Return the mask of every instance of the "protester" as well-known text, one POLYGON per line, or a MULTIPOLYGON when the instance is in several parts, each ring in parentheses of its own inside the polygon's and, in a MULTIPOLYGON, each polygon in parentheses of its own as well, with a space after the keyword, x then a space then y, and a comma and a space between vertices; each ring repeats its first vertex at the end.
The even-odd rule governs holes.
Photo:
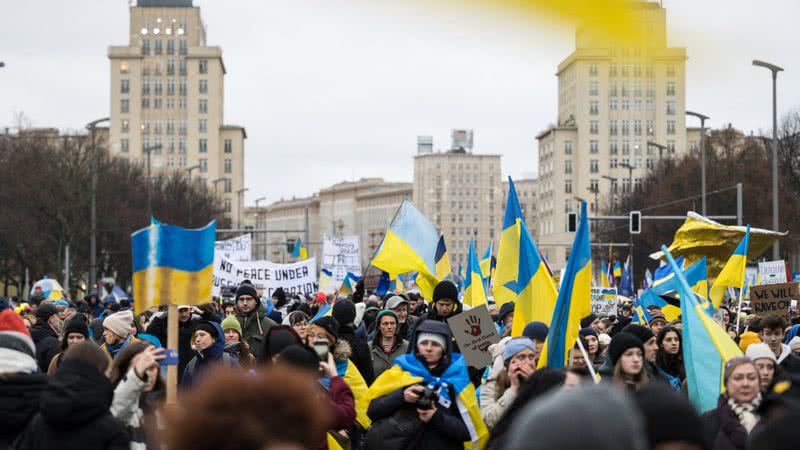
POLYGON ((762 394, 768 392, 771 388, 776 377, 782 369, 778 365, 775 355, 768 344, 762 343, 757 344, 751 344, 747 349, 746 354, 753 362, 758 372, 760 389, 762 394))
POLYGON ((761 318, 757 316, 753 316, 749 320, 747 324, 747 329, 740 335, 739 340, 739 346, 742 352, 746 352, 748 346, 754 343, 760 343, 759 333, 761 330, 760 322, 761 318))
POLYGON ((574 344, 570 350, 568 356, 568 368, 581 369, 588 369, 589 363, 583 353, 583 350, 581 350, 581 344, 584 350, 585 350, 588 345, 586 341, 583 337, 579 335, 576 340, 574 344))
MULTIPOLYGON (((192 345, 192 339, 193 329, 202 321, 210 321, 219 322, 220 318, 208 307, 201 308, 191 305, 178 305, 177 309, 178 313, 178 380, 182 379, 186 367, 194 356, 192 345)), ((162 347, 167 345, 167 326, 168 312, 154 315, 149 325, 146 330, 147 333, 156 336, 159 340, 162 347)))
POLYGON ((681 390, 683 381, 685 380, 686 376, 682 352, 682 340, 680 332, 672 326, 665 326, 657 336, 656 340, 658 347, 655 364, 657 375, 667 380, 672 388, 677 391, 681 390))
POLYGON ((514 302, 508 302, 503 304, 500 308, 496 319, 498 330, 498 334, 502 336, 506 336, 510 335, 514 317, 514 302))
POLYGON ((40 372, 36 359, 36 347, 22 318, 11 309, 0 310, 0 449, 12 448, 12 444, 23 431, 39 408, 39 399, 48 382, 47 377, 40 372))
POLYGON ((52 359, 47 371, 47 376, 53 376, 57 368, 60 366, 62 358, 68 347, 89 339, 89 330, 86 316, 80 313, 77 313, 65 321, 63 332, 61 339, 61 351, 52 359))
POLYGON ((400 324, 398 330, 398 335, 404 339, 409 339, 415 323, 418 319, 410 314, 410 302, 405 298, 398 295, 391 296, 386 302, 385 308, 394 312, 398 318, 400 324))
POLYGON ((106 351, 111 359, 115 358, 117 354, 129 344, 139 340, 131 335, 131 329, 133 322, 133 312, 130 310, 125 310, 107 316, 103 321, 103 342, 100 348, 106 351))
POLYGON ((660 310, 652 310, 650 314, 650 320, 648 325, 651 330, 653 334, 657 336, 660 332, 667 324, 665 316, 660 310))
POLYGON ((790 348, 790 349, 794 355, 800 357, 800 336, 795 336, 790 340, 788 344, 790 348))
POLYGON ((278 287, 272 294, 271 299, 273 305, 272 309, 267 316, 277 324, 282 323, 287 303, 288 303, 286 294, 282 288, 278 287))
POLYGON ((725 366, 723 379, 726 393, 721 394, 716 408, 702 415, 706 445, 712 450, 745 450, 748 436, 759 420, 757 409, 762 399, 759 387, 759 377, 757 369, 750 358, 744 356, 734 358, 728 361, 725 366))
POLYGON ((61 365, 42 393, 39 411, 31 421, 17 444, 17 450, 83 449, 128 450, 130 445, 130 439, 124 425, 115 419, 110 412, 113 396, 113 388, 105 373, 111 362, 108 353, 89 340, 68 348, 61 365))
POLYGON ((637 336, 643 344, 644 352, 644 366, 649 378, 654 379, 656 376, 656 369, 655 364, 658 347, 657 339, 653 332, 650 328, 635 324, 631 324, 622 329, 622 332, 626 332, 637 336))
POLYGON ((532 321, 527 324, 523 330, 522 336, 529 338, 534 344, 537 363, 542 351, 544 344, 549 332, 548 326, 542 322, 532 321))
POLYGON ((58 311, 56 307, 48 303, 42 303, 36 310, 36 322, 30 330, 31 336, 36 346, 36 357, 40 371, 47 372, 50 362, 59 352, 60 346, 59 337, 62 327, 61 321, 57 316, 58 311))
POLYGON ((257 350, 262 348, 264 336, 276 322, 266 316, 266 309, 258 302, 258 294, 254 286, 247 279, 238 286, 236 294, 236 302, 239 309, 239 320, 242 331, 242 340, 248 344, 251 354, 256 355, 257 350))
POLYGON ((301 311, 295 311, 290 313, 289 313, 283 324, 291 326, 295 330, 302 340, 305 340, 308 326, 309 316, 305 312, 301 311))
POLYGON ((793 373, 800 373, 800 357, 793 355, 790 347, 783 343, 784 335, 784 330, 787 324, 781 316, 774 314, 770 314, 763 317, 760 322, 761 330, 759 333, 759 337, 762 342, 768 345, 775 355, 777 360, 778 365, 788 372, 793 373))
POLYGON ((634 398, 644 420, 646 428, 646 434, 650 449, 677 450, 702 450, 706 449, 703 431, 703 423, 694 406, 682 395, 669 388, 663 383, 650 383, 634 394, 634 398))
POLYGON ((296 331, 292 327, 285 325, 277 325, 272 327, 266 334, 263 341, 263 348, 257 352, 256 361, 259 364, 270 365, 281 351, 292 345, 302 345, 304 342, 296 331))
POLYGON ((202 321, 195 327, 193 340, 195 349, 195 355, 188 364, 181 379, 180 384, 187 387, 192 386, 201 375, 211 367, 215 365, 223 365, 227 367, 239 367, 238 359, 234 356, 224 351, 225 343, 224 334, 219 324, 215 322, 206 321, 202 321))
POLYGON ((351 354, 350 359, 359 371, 367 384, 371 384, 375 377, 373 369, 370 348, 366 337, 356 335, 356 329, 354 323, 356 319, 356 308, 353 302, 349 300, 340 300, 335 303, 332 309, 332 315, 339 323, 339 334, 338 339, 348 342, 351 348, 351 354))
POLYGON ((579 336, 583 337, 586 343, 585 349, 589 357, 589 363, 593 365, 593 367, 599 367, 604 361, 599 342, 599 333, 593 328, 590 327, 586 328, 582 328, 579 332, 579 336))
POLYGON ((502 356, 503 368, 496 376, 490 377, 480 390, 480 403, 481 415, 485 423, 490 430, 497 424, 503 414, 515 400, 519 393, 520 387, 536 370, 535 361, 536 361, 535 346, 531 340, 525 337, 521 337, 512 339, 505 343, 502 356))
POLYGON ((626 332, 622 332, 615 335, 612 339, 608 352, 610 361, 613 367, 613 383, 632 391, 636 391, 640 389, 648 383, 648 374, 644 367, 644 347, 642 342, 636 335, 626 332))
POLYGON ((370 343, 370 348, 374 375, 377 377, 394 364, 395 358, 408 352, 408 341, 404 339, 398 334, 399 324, 399 317, 391 310, 382 310, 378 315, 376 321, 378 325, 374 337, 370 343))
POLYGON ((426 314, 420 317, 416 323, 418 324, 425 320, 432 320, 446 323, 447 319, 460 313, 463 309, 459 300, 459 293, 458 289, 454 283, 448 280, 443 280, 438 283, 434 289, 432 306, 426 314))
POLYGON ((224 351, 233 355, 235 355, 242 367, 252 367, 255 363, 256 359, 250 351, 246 343, 241 338, 241 326, 235 315, 229 315, 220 324, 225 337, 225 346, 224 351))
POLYGON ((587 328, 589 327, 597 329, 598 325, 600 322, 600 318, 596 314, 592 313, 580 320, 580 328, 587 328))

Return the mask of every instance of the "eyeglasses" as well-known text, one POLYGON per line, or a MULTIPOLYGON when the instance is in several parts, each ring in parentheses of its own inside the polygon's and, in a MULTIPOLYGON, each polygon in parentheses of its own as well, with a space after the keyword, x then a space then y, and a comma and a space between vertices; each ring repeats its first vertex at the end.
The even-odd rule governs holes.
POLYGON ((256 299, 251 296, 242 295, 244 296, 240 296, 238 300, 240 302, 252 301, 256 301, 256 299))

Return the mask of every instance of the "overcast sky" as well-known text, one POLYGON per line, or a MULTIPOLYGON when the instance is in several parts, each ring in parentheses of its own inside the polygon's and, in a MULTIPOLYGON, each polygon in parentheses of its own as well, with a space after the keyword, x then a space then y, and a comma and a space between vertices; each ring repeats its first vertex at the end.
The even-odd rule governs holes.
MULTIPOLYGON (((307 195, 335 182, 376 175, 392 181, 412 181, 416 135, 433 135, 435 148, 447 148, 451 128, 474 128, 476 152, 503 154, 503 174, 518 177, 536 172, 536 134, 555 120, 557 108, 556 65, 574 49, 574 30, 533 18, 429 6, 434 0, 419 3, 399 0, 195 0, 207 25, 208 44, 222 46, 227 73, 225 84, 225 122, 247 127, 246 166, 247 203, 264 195, 271 201, 281 197, 307 195)), ((16 113, 23 112, 38 126, 78 129, 109 112, 109 45, 127 45, 128 0, 20 0, 0 2, 0 59, 7 67, 0 69, 0 126, 14 126, 16 113)), ((666 0, 669 45, 688 47, 686 107, 712 116, 711 126, 732 123, 745 131, 767 129, 771 123, 771 86, 767 70, 750 66, 755 57, 783 66, 787 71, 779 76, 779 113, 800 106, 800 60, 797 55, 799 3, 795 0, 773 0, 760 4, 747 0, 666 0)))

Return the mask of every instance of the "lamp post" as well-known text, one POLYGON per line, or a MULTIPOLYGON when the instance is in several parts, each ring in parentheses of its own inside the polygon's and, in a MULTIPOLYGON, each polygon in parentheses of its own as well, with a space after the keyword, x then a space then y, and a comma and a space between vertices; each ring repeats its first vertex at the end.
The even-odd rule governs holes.
POLYGON ((629 173, 629 182, 630 192, 633 192, 633 183, 632 172, 634 168, 635 167, 631 165, 626 163, 622 163, 618 165, 620 167, 628 169, 629 173))
POLYGON ((218 193, 217 184, 221 182, 225 181, 225 178, 218 178, 214 180, 213 179, 212 183, 214 187, 214 191, 215 195, 218 193))
POLYGON ((146 167, 147 165, 147 203, 148 219, 152 218, 151 191, 151 152, 155 150, 159 150, 163 147, 160 143, 155 145, 146 147, 143 147, 143 153, 147 153, 146 167))
POLYGON ((5 63, 2 61, 0 61, 0 68, 1 68, 5 67, 5 63))
POLYGON ((606 175, 601 175, 601 177, 610 181, 610 189, 612 205, 614 208, 616 205, 616 192, 614 192, 614 189, 616 185, 617 179, 613 177, 606 175))
MULTIPOLYGON (((763 67, 771 71, 772 76, 773 120, 773 136, 771 144, 772 162, 772 172, 773 178, 772 182, 773 204, 773 231, 779 231, 779 215, 778 192, 778 165, 777 142, 777 101, 776 90, 777 76, 778 72, 783 71, 781 67, 765 62, 757 60, 753 60, 752 64, 755 66, 763 67)), ((773 260, 780 260, 780 244, 777 239, 773 246, 773 260)))
POLYGON ((656 147, 659 151, 659 161, 661 161, 663 151, 668 150, 668 147, 651 141, 647 141, 647 145, 650 147, 656 147))
POLYGON ((110 118, 106 117, 91 122, 85 126, 90 134, 92 155, 91 160, 90 193, 90 252, 89 289, 95 288, 97 267, 96 254, 96 235, 97 227, 96 204, 97 172, 97 148, 95 138, 95 130, 97 125, 103 122, 110 121, 110 118))
POLYGON ((185 169, 188 173, 189 180, 191 181, 192 171, 195 170, 199 169, 202 167, 199 165, 195 165, 185 169))
MULTIPOLYGON (((187 198, 188 204, 188 211, 189 227, 191 227, 193 218, 193 205, 191 192, 188 199, 187 198)), ((201 166, 198 164, 184 169, 188 172, 188 176, 190 187, 192 183, 192 171, 200 168, 201 166)))
MULTIPOLYGON (((258 230, 262 229, 261 228, 261 223, 260 225, 261 217, 261 209, 259 205, 259 203, 266 200, 266 197, 261 197, 255 200, 256 214, 256 227, 254 227, 258 230)), ((256 239, 258 245, 260 240, 261 239, 256 239)), ((262 232, 259 231, 259 235, 260 237, 262 232)), ((264 247, 261 245, 259 245, 259 248, 264 247)))
POLYGON ((249 188, 243 188, 236 191, 237 195, 237 201, 238 205, 237 210, 237 228, 241 230, 241 214, 243 199, 243 193, 249 190, 249 188))
POLYGON ((704 217, 707 213, 706 208, 706 166, 705 143, 705 130, 704 126, 705 120, 710 119, 711 118, 700 113, 689 111, 685 111, 686 115, 692 116, 700 119, 701 123, 700 147, 701 157, 701 210, 704 217))
POLYGON ((590 186, 591 187, 587 187, 588 191, 594 194, 594 201, 592 209, 594 213, 595 211, 596 213, 597 208, 599 192, 599 187, 594 187, 594 188, 590 186))

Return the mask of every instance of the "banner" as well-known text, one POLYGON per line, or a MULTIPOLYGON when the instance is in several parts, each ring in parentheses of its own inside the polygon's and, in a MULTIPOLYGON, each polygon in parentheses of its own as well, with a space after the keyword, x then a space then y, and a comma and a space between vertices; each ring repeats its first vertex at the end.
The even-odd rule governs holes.
POLYGON ((492 363, 492 357, 487 348, 492 344, 499 342, 500 338, 497 332, 493 321, 486 305, 484 304, 475 308, 470 309, 448 319, 447 322, 461 351, 469 367, 482 368, 492 363))
POLYGON ((591 312, 601 317, 616 316, 618 313, 618 309, 617 288, 591 288, 591 312))
POLYGON ((761 278, 761 284, 767 285, 788 283, 787 277, 786 264, 784 260, 776 260, 778 261, 758 262, 758 271, 761 278))
POLYGON ((312 258, 294 263, 286 264, 279 264, 264 260, 258 261, 234 261, 221 257, 215 257, 214 263, 212 295, 219 297, 224 287, 237 287, 243 280, 250 280, 257 289, 261 289, 264 297, 270 298, 274 290, 280 287, 287 293, 312 294, 316 291, 317 275, 316 270, 316 259, 312 258))
POLYGON ((750 296, 752 311, 755 315, 762 316, 769 314, 777 314, 789 320, 789 311, 793 300, 797 300, 800 296, 798 292, 798 284, 794 283, 786 283, 784 284, 777 284, 754 286, 750 287, 750 296))
POLYGON ((359 237, 354 235, 350 236, 338 236, 325 233, 323 242, 322 259, 322 268, 329 270, 331 273, 331 286, 335 289, 339 288, 348 272, 361 276, 361 265, 359 237))
POLYGON ((251 234, 245 234, 235 238, 216 242, 215 243, 215 257, 218 256, 234 261, 251 261, 251 234))

